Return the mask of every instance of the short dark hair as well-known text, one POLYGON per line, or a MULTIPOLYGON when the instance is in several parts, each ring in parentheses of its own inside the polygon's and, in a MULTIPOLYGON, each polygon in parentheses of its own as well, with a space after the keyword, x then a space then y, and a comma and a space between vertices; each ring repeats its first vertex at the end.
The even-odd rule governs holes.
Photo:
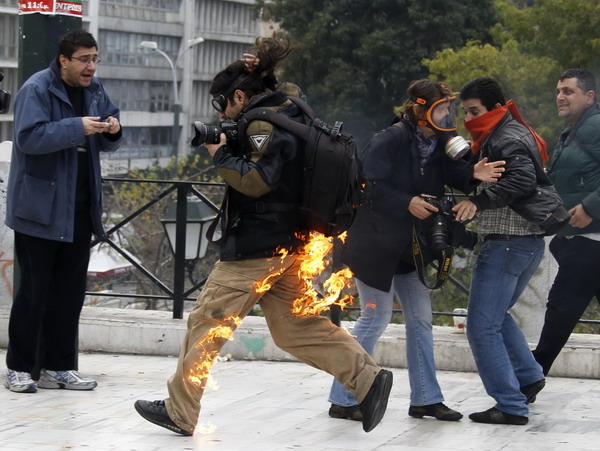
POLYGON ((98 48, 97 42, 91 33, 81 29, 77 29, 69 32, 62 37, 59 44, 59 48, 57 58, 57 62, 60 55, 63 55, 70 59, 74 52, 80 47, 90 48, 93 47, 98 48))
POLYGON ((458 97, 463 101, 471 99, 479 99, 488 111, 495 109, 496 104, 505 105, 506 101, 499 84, 496 80, 488 77, 478 77, 466 83, 462 88, 458 97))
POLYGON ((594 91, 596 94, 596 83, 594 75, 590 71, 578 68, 572 68, 563 72, 559 77, 559 81, 570 78, 576 78, 578 87, 585 93, 589 91, 594 91))

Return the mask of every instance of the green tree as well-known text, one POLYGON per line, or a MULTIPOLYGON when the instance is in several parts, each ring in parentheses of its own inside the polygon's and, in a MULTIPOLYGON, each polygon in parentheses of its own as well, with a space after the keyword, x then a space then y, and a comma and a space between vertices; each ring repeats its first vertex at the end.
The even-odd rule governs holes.
POLYGON ((556 109, 553 103, 556 75, 561 72, 558 63, 551 58, 534 56, 523 53, 515 40, 509 40, 500 47, 473 41, 468 42, 466 46, 459 50, 447 49, 437 53, 435 59, 424 61, 432 77, 442 79, 457 90, 468 81, 479 76, 489 76, 499 81, 507 98, 515 100, 524 118, 543 136, 552 144, 554 137, 562 125, 556 113, 556 109))
POLYGON ((496 0, 496 4, 503 19, 501 24, 496 25, 492 30, 495 40, 502 44, 505 39, 515 39, 522 47, 525 54, 549 57, 556 61, 563 70, 572 67, 578 67, 594 71, 600 70, 600 3, 596 0, 540 0, 535 2, 535 6, 530 8, 518 8, 511 0, 496 0))
POLYGON ((283 63, 281 79, 299 84, 307 95, 311 104, 322 117, 344 121, 350 131, 363 143, 376 131, 388 125, 393 115, 393 106, 403 102, 406 89, 410 81, 427 76, 427 70, 422 63, 423 58, 433 57, 437 50, 462 47, 468 39, 478 39, 486 42, 489 38, 487 31, 497 20, 493 0, 344 0, 328 1, 306 0, 275 0, 270 2, 260 1, 266 17, 280 22, 284 35, 290 38, 292 45, 297 47, 283 63))
POLYGON ((494 44, 470 41, 460 50, 448 49, 437 52, 434 59, 426 59, 423 63, 430 71, 430 76, 443 79, 456 89, 470 79, 483 75, 491 76, 500 82, 507 96, 516 101, 524 117, 548 142, 550 150, 564 125, 557 116, 554 98, 556 82, 561 72, 570 67, 580 67, 598 72, 599 66, 600 34, 600 4, 595 0, 540 0, 532 7, 525 7, 512 0, 495 0, 501 20, 490 29, 494 44))

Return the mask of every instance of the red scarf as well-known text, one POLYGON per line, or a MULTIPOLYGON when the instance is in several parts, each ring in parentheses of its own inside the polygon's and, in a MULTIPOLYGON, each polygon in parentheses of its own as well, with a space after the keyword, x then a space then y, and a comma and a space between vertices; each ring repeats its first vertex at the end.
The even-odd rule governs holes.
POLYGON ((547 144, 536 131, 523 120, 517 107, 513 100, 509 100, 504 106, 497 108, 469 121, 464 121, 464 126, 470 133, 473 139, 471 146, 471 150, 475 154, 479 151, 481 145, 495 128, 499 122, 503 119, 507 112, 510 112, 513 118, 526 127, 532 134, 541 157, 542 166, 544 166, 549 159, 547 151, 547 144))
POLYGON ((465 128, 469 131, 473 140, 471 144, 471 151, 475 154, 479 152, 481 145, 504 117, 509 109, 509 103, 503 106, 490 111, 469 121, 465 121, 464 124, 465 128))

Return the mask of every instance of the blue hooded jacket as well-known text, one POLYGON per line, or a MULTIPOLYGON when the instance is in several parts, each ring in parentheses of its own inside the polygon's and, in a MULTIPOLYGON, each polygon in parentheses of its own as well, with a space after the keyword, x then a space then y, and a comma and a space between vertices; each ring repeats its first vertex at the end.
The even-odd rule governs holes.
MULTIPOLYGON (((23 85, 16 96, 14 120, 14 139, 8 185, 6 225, 14 230, 31 236, 58 241, 73 242, 77 172, 77 147, 88 147, 91 167, 90 181, 91 215, 94 235, 102 239, 105 235, 101 224, 102 204, 101 174, 99 156, 99 151, 115 151, 121 142, 121 131, 114 135, 102 133, 85 136, 81 117, 76 113, 70 102, 59 73, 57 62, 53 61, 48 68, 32 75, 23 85)), ((83 88, 83 101, 85 116, 98 116, 102 120, 111 115, 119 120, 119 110, 111 101, 100 81, 94 77, 89 87, 83 88)))

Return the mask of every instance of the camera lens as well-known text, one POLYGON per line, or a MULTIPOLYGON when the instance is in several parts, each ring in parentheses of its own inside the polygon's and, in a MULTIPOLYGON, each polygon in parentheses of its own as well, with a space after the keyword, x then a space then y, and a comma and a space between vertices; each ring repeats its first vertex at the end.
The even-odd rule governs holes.
POLYGON ((431 248, 436 251, 440 251, 448 248, 449 244, 447 218, 437 214, 434 218, 434 224, 431 229, 431 248))
POLYGON ((199 146, 205 144, 218 144, 220 141, 220 137, 221 129, 218 127, 205 124, 201 122, 194 122, 195 131, 195 135, 191 142, 192 146, 199 146))

